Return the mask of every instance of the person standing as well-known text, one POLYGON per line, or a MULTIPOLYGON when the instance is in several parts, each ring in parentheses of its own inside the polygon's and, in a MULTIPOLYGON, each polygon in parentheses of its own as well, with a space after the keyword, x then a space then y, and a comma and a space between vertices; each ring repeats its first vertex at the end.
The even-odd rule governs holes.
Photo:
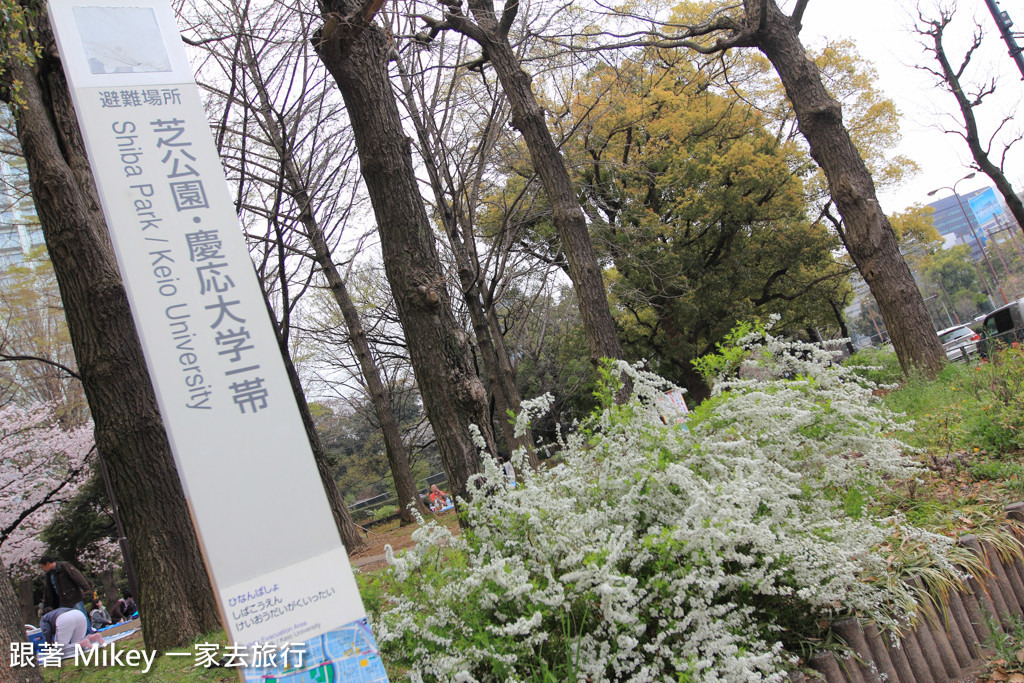
POLYGON ((509 456, 505 454, 500 454, 501 469, 506 479, 507 488, 512 489, 516 488, 517 484, 517 481, 514 467, 509 456))
POLYGON ((92 632, 91 626, 88 626, 89 616, 84 603, 84 595, 91 593, 91 589, 85 577, 71 564, 63 561, 58 562, 51 556, 45 555, 39 558, 38 564, 41 570, 45 573, 44 578, 43 601, 46 607, 57 609, 62 607, 78 609, 85 616, 89 632, 92 632))

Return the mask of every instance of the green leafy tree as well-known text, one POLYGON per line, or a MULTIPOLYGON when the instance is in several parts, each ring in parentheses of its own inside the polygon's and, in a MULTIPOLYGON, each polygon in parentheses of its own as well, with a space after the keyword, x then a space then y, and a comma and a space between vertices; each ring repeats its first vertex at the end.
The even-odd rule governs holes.
POLYGON ((538 438, 549 443, 555 442, 559 428, 564 433, 574 422, 589 413, 596 405, 593 393, 596 387, 594 370, 588 356, 588 347, 573 290, 568 287, 554 288, 530 299, 531 315, 518 318, 507 334, 523 396, 539 396, 548 394, 552 397, 551 409, 531 425, 538 438))
MULTIPOLYGON (((325 448, 334 465, 334 475, 340 489, 346 493, 347 503, 387 492, 394 496, 395 489, 378 420, 369 396, 361 395, 344 401, 332 400, 319 403, 315 420, 325 448)), ((394 398, 395 414, 405 448, 410 456, 410 467, 414 479, 422 488, 424 478, 442 470, 435 440, 423 410, 419 395, 411 377, 406 376, 388 384, 394 398)))
POLYGON ((930 255, 922 268, 923 279, 935 289, 943 298, 948 298, 947 305, 952 305, 962 322, 968 322, 976 316, 992 309, 984 284, 979 278, 976 264, 970 260, 971 248, 967 245, 957 245, 950 249, 941 249, 930 255))
POLYGON ((754 48, 770 61, 783 86, 797 120, 799 132, 806 141, 810 154, 822 171, 839 216, 831 218, 852 259, 877 300, 904 371, 916 368, 927 374, 935 374, 947 363, 940 344, 931 331, 930 317, 910 271, 902 257, 894 231, 880 208, 872 173, 844 121, 842 104, 838 101, 799 38, 806 1, 800 0, 787 15, 776 0, 748 0, 730 5, 718 2, 684 5, 703 12, 664 25, 652 16, 652 25, 660 27, 649 32, 646 43, 630 40, 625 44, 664 48, 683 48, 711 56, 731 49, 754 48))
POLYGON ((835 317, 826 302, 844 287, 848 268, 832 258, 840 242, 824 225, 807 220, 807 198, 801 172, 806 175, 807 161, 801 146, 768 130, 766 117, 739 98, 716 93, 698 64, 685 61, 666 63, 645 52, 634 62, 616 69, 598 68, 577 97, 581 134, 569 147, 576 156, 583 193, 615 269, 610 278, 620 322, 637 354, 660 359, 656 369, 700 396, 707 390, 689 361, 712 350, 739 319, 780 314, 783 327, 802 329, 825 324, 835 317))

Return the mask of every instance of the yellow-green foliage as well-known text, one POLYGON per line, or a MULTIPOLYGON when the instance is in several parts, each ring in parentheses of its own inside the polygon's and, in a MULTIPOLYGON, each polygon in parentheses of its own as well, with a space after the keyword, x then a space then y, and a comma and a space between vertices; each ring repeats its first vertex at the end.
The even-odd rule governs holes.
POLYGON ((39 5, 32 3, 23 4, 13 0, 0 0, 0 88, 4 91, 3 100, 15 105, 23 105, 24 101, 21 94, 22 83, 10 75, 10 67, 15 64, 29 65, 36 57, 41 55, 41 47, 31 35, 30 30, 33 20, 37 14, 44 11, 39 5))

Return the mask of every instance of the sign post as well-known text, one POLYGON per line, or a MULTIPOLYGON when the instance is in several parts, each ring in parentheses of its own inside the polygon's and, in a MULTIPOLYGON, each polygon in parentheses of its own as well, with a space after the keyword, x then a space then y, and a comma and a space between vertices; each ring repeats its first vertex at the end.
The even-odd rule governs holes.
POLYGON ((245 679, 387 681, 355 582, 321 482, 227 186, 199 94, 167 0, 50 0, 49 10, 105 214, 181 480, 230 640, 263 655, 245 670, 245 679), (270 646, 306 653, 304 657, 271 658, 270 646))

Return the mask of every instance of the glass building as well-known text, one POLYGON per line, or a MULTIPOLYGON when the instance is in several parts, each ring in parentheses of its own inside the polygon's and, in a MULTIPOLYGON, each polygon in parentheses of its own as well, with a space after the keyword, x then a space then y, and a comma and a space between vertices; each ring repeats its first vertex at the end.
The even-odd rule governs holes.
POLYGON ((21 263, 30 251, 44 244, 43 236, 28 189, 27 170, 17 157, 0 156, 0 271, 21 263))
POLYGON ((934 210, 932 217, 937 231, 946 241, 946 248, 959 244, 965 244, 971 247, 973 260, 980 260, 982 256, 978 242, 984 244, 988 234, 983 228, 993 216, 990 210, 993 203, 998 210, 995 216, 1002 214, 1002 208, 995 199, 992 188, 983 188, 969 192, 959 194, 959 202, 954 194, 926 205, 934 210), (993 195, 990 202, 989 195, 993 195))

